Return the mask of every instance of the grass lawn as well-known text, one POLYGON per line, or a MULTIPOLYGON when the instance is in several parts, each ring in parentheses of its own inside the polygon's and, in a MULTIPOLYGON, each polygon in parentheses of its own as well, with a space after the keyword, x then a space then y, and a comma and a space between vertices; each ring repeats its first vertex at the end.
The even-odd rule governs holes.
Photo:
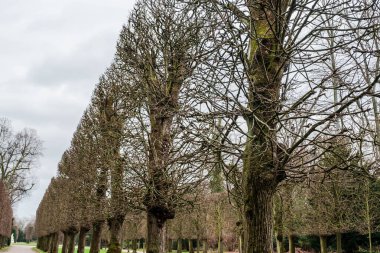
POLYGON ((42 253, 44 252, 35 247, 33 247, 32 250, 38 253, 42 253))
MULTIPOLYGON (((85 247, 85 249, 84 253, 89 253, 90 249, 90 247, 85 247)), ((106 253, 107 251, 107 249, 100 249, 99 253, 106 253)), ((62 246, 60 245, 58 249, 58 253, 61 253, 62 251, 62 246)), ((75 252, 77 252, 77 247, 75 247, 75 252)))
POLYGON ((32 246, 36 246, 36 242, 32 242, 28 243, 24 242, 16 242, 11 245, 21 245, 32 246))

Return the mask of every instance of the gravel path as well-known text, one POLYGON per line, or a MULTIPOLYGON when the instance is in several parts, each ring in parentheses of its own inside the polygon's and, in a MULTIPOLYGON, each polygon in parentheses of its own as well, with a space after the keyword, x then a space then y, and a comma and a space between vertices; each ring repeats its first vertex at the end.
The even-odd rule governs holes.
POLYGON ((33 246, 21 245, 14 245, 10 247, 6 252, 7 253, 36 253, 33 249, 32 250, 33 246))

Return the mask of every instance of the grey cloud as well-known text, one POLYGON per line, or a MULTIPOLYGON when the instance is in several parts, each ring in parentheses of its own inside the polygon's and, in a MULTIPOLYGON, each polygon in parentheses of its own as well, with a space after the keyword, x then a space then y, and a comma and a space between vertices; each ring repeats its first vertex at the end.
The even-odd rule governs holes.
POLYGON ((51 177, 56 175, 57 165, 64 150, 69 146, 71 137, 79 121, 83 111, 89 103, 92 91, 99 77, 112 61, 118 34, 129 13, 135 1, 115 0, 102 1, 84 0, 1 0, 0 5, 0 68, 3 72, 0 76, 0 116, 10 118, 16 130, 26 127, 35 128, 44 143, 44 155, 40 160, 40 166, 33 172, 39 183, 27 198, 17 204, 15 211, 16 217, 33 216, 51 177))

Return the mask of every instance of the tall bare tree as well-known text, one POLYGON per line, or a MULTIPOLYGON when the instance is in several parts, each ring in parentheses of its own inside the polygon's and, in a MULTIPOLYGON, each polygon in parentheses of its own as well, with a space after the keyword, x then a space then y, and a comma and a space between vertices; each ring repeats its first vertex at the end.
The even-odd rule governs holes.
POLYGON ((42 143, 37 135, 35 130, 29 129, 25 129, 19 132, 15 133, 12 128, 9 120, 2 118, 0 120, 0 177, 6 185, 11 198, 12 204, 22 199, 35 185, 33 174, 33 169, 37 166, 38 158, 40 157, 42 148, 42 143))

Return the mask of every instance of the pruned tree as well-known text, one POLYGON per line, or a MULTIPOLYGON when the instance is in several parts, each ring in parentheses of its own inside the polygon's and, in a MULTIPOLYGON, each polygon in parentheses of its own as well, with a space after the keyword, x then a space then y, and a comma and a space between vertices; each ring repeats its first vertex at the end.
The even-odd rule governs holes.
POLYGON ((197 6, 202 6, 200 12, 205 11, 211 12, 218 17, 219 26, 216 30, 214 46, 217 50, 211 53, 208 61, 203 63, 203 71, 197 83, 203 83, 198 91, 199 106, 194 114, 198 113, 200 120, 214 125, 221 133, 222 137, 218 147, 223 149, 222 154, 227 175, 233 170, 241 171, 242 193, 243 252, 272 252, 272 200, 278 186, 287 177, 305 177, 313 171, 314 161, 324 154, 322 142, 327 142, 333 136, 347 136, 353 143, 364 137, 362 129, 355 126, 353 118, 360 118, 366 109, 366 101, 371 98, 374 85, 378 82, 380 75, 371 75, 367 82, 363 82, 358 72, 360 63, 353 61, 349 55, 359 58, 369 50, 362 51, 354 49, 359 41, 373 40, 378 27, 370 22, 380 15, 378 5, 367 1, 288 1, 266 0, 260 1, 224 0, 196 1, 197 6), (333 71, 324 63, 331 60, 331 53, 339 54, 333 71), (336 123, 337 116, 344 124, 337 132, 336 123), (364 19, 362 15, 370 9, 373 15, 364 19), (338 88, 335 102, 331 97, 338 88), (327 38, 331 39, 335 43, 325 43, 327 38), (309 156, 315 152, 318 156, 309 156))

